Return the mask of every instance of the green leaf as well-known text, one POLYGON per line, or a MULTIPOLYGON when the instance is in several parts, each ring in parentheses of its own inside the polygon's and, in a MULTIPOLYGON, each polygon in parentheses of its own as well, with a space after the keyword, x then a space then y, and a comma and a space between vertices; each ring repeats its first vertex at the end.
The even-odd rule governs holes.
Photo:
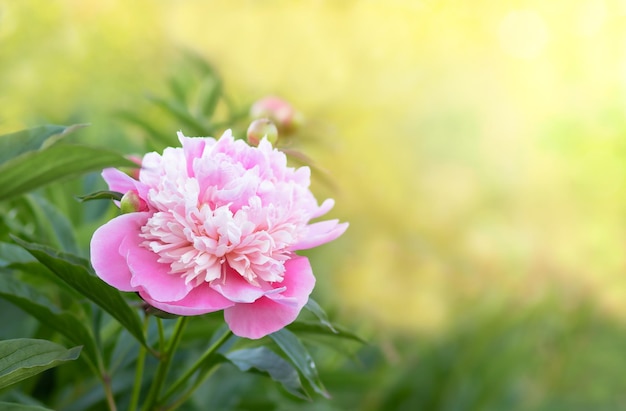
POLYGON ((0 267, 4 267, 16 263, 27 263, 35 261, 33 257, 26 251, 23 248, 11 243, 0 242, 0 267))
POLYGON ((59 289, 68 294, 67 298, 71 298, 77 301, 83 300, 85 298, 81 294, 52 272, 44 265, 42 264, 27 251, 20 247, 22 251, 26 253, 32 260, 25 262, 11 262, 7 265, 7 269, 14 270, 9 272, 19 271, 27 276, 27 280, 29 284, 35 287, 49 287, 51 282, 56 285, 59 289))
POLYGON ((298 372, 291 364, 265 346, 255 348, 238 350, 226 354, 225 357, 240 370, 244 372, 254 370, 267 375, 275 381, 280 383, 288 392, 302 399, 310 399, 301 383, 298 372))
POLYGON ((188 89, 190 88, 186 81, 186 77, 172 77, 168 80, 168 84, 173 95, 177 102, 181 104, 187 104, 188 89))
POLYGON ((124 120, 133 125, 137 126, 145 132, 146 136, 150 138, 167 147, 172 145, 176 143, 177 141, 174 134, 170 136, 165 134, 160 130, 152 125, 151 121, 147 121, 141 116, 137 115, 132 112, 123 111, 116 114, 124 120))
POLYGON ((334 337, 339 338, 352 340, 364 344, 368 344, 364 339, 343 327, 337 325, 333 325, 333 331, 325 325, 317 322, 305 321, 296 321, 288 326, 288 329, 294 332, 309 333, 334 337))
POLYGON ((0 410, 7 411, 53 411, 51 409, 33 405, 25 405, 13 403, 4 402, 0 402, 0 410))
POLYGON ((1 164, 25 153, 42 149, 46 144, 50 144, 54 139, 50 138, 56 135, 63 136, 77 129, 86 126, 84 125, 61 126, 59 125, 45 125, 0 136, 0 164, 1 164))
POLYGON ((19 195, 57 180, 63 179, 108 167, 123 166, 136 167, 136 164, 115 152, 103 149, 77 145, 57 144, 40 151, 31 151, 10 160, 0 165, 0 200, 5 200, 19 195))
POLYGON ((311 356, 300 340, 291 332, 284 328, 268 336, 276 343, 292 362, 298 370, 310 384, 314 391, 329 399, 330 396, 324 387, 320 379, 314 362, 311 356))
POLYGON ((78 253, 79 249, 72 225, 65 214, 61 213, 58 209, 43 197, 34 195, 26 195, 25 199, 32 211, 37 221, 38 228, 45 229, 44 233, 51 239, 56 240, 54 244, 59 246, 62 250, 73 253, 78 253))
POLYGON ((131 333, 137 340, 147 347, 138 313, 130 307, 120 292, 105 283, 93 274, 89 268, 89 263, 85 260, 78 257, 64 253, 60 253, 46 246, 26 242, 14 237, 15 241, 30 252, 36 259, 69 285, 77 291, 92 301, 106 311, 131 333))
POLYGON ((88 201, 105 199, 110 200, 115 200, 119 201, 123 198, 123 194, 118 192, 104 190, 106 191, 98 191, 87 195, 81 196, 76 197, 79 201, 84 202, 88 201))
POLYGON ((48 369, 69 361, 77 359, 80 353, 81 347, 75 347, 69 350, 55 343, 46 340, 28 339, 15 339, 11 340, 0 341, 0 389, 37 374, 48 369))
POLYGON ((190 128, 195 133, 199 133, 203 135, 208 135, 212 134, 212 129, 209 125, 194 117, 185 107, 178 103, 174 102, 170 102, 160 97, 153 96, 149 98, 153 103, 165 111, 169 113, 180 122, 184 126, 190 128))
POLYGON ((212 65, 208 63, 206 59, 200 55, 194 52, 190 51, 186 51, 184 52, 186 60, 194 67, 204 76, 212 77, 216 77, 215 71, 212 65))
POLYGON ((202 84, 200 90, 201 94, 199 98, 199 114, 205 118, 209 119, 214 113, 222 93, 222 84, 219 78, 215 76, 206 79, 202 84))
POLYGON ((84 351, 87 357, 96 368, 99 361, 99 357, 94 337, 83 321, 79 320, 74 314, 65 312, 59 313, 52 310, 53 304, 44 297, 40 292, 24 283, 8 275, 0 276, 0 297, 12 303, 34 317, 43 324, 53 329, 61 334, 74 344, 84 346, 84 351))
POLYGON ((337 333, 337 330, 333 326, 329 320, 326 313, 318 303, 310 297, 304 307, 306 309, 315 315, 319 320, 321 324, 325 326, 334 333, 337 333))

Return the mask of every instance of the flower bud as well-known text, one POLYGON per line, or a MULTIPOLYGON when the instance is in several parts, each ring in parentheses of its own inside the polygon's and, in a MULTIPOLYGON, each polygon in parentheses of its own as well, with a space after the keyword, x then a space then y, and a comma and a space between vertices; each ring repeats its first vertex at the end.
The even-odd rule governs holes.
POLYGON ((142 211, 147 211, 148 209, 147 205, 145 201, 139 197, 138 193, 134 191, 130 191, 125 193, 120 201, 120 209, 123 214, 142 211))
POLYGON ((247 133, 247 139, 248 143, 252 146, 257 146, 264 137, 273 145, 277 142, 278 138, 278 130, 275 124, 267 118, 262 118, 253 121, 248 128, 247 133))
POLYGON ((135 155, 129 155, 131 156, 127 156, 127 158, 137 164, 138 167, 134 168, 128 167, 121 167, 120 170, 121 171, 133 178, 137 180, 139 179, 139 175, 142 162, 142 157, 135 155))
POLYGON ((259 100, 252 105, 250 111, 250 115, 253 119, 268 118, 273 121, 278 129, 282 133, 289 133, 297 129, 301 122, 301 115, 286 101, 277 97, 270 96, 259 100))

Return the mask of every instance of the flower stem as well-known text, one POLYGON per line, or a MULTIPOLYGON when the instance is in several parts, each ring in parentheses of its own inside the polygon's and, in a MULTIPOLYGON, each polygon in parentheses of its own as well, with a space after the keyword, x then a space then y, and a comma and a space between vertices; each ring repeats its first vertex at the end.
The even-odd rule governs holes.
MULTIPOLYGON (((177 322, 175 328, 168 345, 165 350, 161 355, 159 364, 156 371, 156 374, 151 385, 150 389, 142 410, 147 411, 153 410, 158 401, 158 394, 161 390, 166 378, 170 363, 182 337, 183 331, 189 317, 180 317, 177 322)), ((159 345, 163 346, 165 344, 162 343, 159 345)))
POLYGON ((117 408, 115 402, 114 396, 112 390, 110 377, 107 375, 102 375, 103 384, 107 403, 109 410, 110 411, 117 411, 117 408))
MULTIPOLYGON (((191 378, 196 371, 229 339, 232 335, 232 331, 227 330, 217 341, 206 350, 203 354, 180 378, 173 383, 165 394, 162 399, 164 400, 168 398, 172 395, 191 378)), ((187 392, 184 397, 187 398, 196 389, 199 384, 195 384, 190 391, 187 392)), ((207 374, 210 370, 209 368, 206 372, 207 374)))
POLYGON ((157 321, 159 340, 159 352, 161 353, 165 352, 165 344, 164 329, 162 320, 158 317, 155 317, 157 321))
MULTIPOLYGON (((147 351, 145 346, 142 344, 140 344, 139 349, 136 368, 134 384, 131 399, 128 410, 131 411, 135 411, 139 402, 139 398, 141 390, 146 355, 147 351)), ((147 331, 149 322, 149 316, 146 315, 144 319, 144 335, 147 335, 147 331)))
POLYGON ((220 365, 215 363, 211 368, 206 371, 202 376, 195 381, 191 388, 182 395, 173 403, 163 410, 166 411, 171 411, 177 409, 180 405, 184 404, 187 400, 193 393, 207 378, 211 376, 216 369, 215 365, 220 365))

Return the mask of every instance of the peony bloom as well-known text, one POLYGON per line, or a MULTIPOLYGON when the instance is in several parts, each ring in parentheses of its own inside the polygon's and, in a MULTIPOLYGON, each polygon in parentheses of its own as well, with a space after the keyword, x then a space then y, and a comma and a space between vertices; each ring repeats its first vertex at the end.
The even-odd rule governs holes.
POLYGON ((218 141, 212 138, 191 138, 178 134, 182 148, 166 148, 162 155, 148 152, 143 159, 138 180, 116 169, 105 169, 102 174, 111 190, 130 195, 134 209, 111 220, 94 233, 91 243, 91 262, 98 276, 110 285, 122 291, 138 293, 148 304, 168 313, 186 316, 224 310, 225 320, 235 335, 256 339, 276 331, 294 321, 307 301, 316 281, 308 259, 294 253, 334 240, 346 230, 347 224, 332 220, 310 223, 311 219, 321 216, 332 208, 334 200, 328 199, 319 205, 309 189, 310 171, 306 166, 296 169, 287 166, 285 156, 264 139, 257 147, 248 146, 242 139, 236 141, 228 130, 218 141))

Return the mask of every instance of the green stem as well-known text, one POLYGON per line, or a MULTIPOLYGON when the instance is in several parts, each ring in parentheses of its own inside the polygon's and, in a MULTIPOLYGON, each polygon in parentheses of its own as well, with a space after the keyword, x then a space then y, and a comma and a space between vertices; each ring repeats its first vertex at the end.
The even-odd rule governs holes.
POLYGON ((159 338, 159 352, 162 353, 165 351, 165 344, 164 329, 162 320, 158 317, 155 317, 157 321, 158 330, 159 338))
MULTIPOLYGON (((214 344, 210 346, 196 362, 177 380, 172 384, 166 393, 161 400, 165 400, 173 394, 190 379, 197 370, 232 336, 232 331, 227 330, 214 344)), ((196 389, 198 384, 197 384, 186 394, 186 398, 196 389)), ((210 371, 210 369, 206 372, 210 371)))
POLYGON ((110 376, 106 375, 102 375, 103 384, 105 393, 105 395, 108 407, 110 411, 117 411, 117 408, 115 403, 114 396, 112 390, 110 376))
POLYGON ((205 381, 210 377, 217 368, 215 366, 220 364, 216 364, 206 371, 202 376, 195 381, 191 388, 180 397, 173 403, 162 411, 171 411, 175 410, 180 406, 185 403, 197 388, 205 381))
MULTIPOLYGON (((158 395, 165 381, 170 364, 175 351, 180 342, 188 317, 180 317, 177 322, 175 328, 168 345, 162 353, 158 367, 142 410, 147 411, 153 410, 158 401, 158 395)), ((165 344, 161 343, 162 347, 165 344)))
POLYGON ((102 338, 101 333, 102 311, 98 310, 94 313, 93 320, 94 337, 96 348, 96 354, 95 363, 92 363, 90 359, 86 357, 86 361, 91 368, 95 370, 96 374, 101 380, 104 391, 107 404, 109 411, 117 411, 117 409, 111 384, 111 378, 104 364, 104 361, 102 357, 102 338))
MULTIPOLYGON (((137 362, 134 384, 131 399, 128 410, 131 411, 135 411, 139 402, 140 393, 142 384, 145 361, 147 351, 144 345, 140 344, 137 362)), ((149 322, 149 317, 147 314, 144 319, 144 335, 147 335, 147 333, 149 322)))

